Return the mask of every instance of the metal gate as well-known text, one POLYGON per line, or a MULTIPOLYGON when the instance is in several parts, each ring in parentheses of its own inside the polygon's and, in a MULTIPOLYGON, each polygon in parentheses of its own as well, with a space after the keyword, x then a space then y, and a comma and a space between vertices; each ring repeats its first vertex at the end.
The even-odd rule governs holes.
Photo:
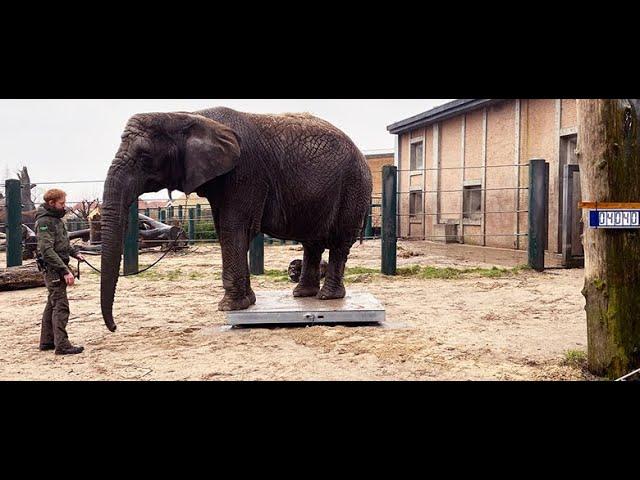
POLYGON ((568 268, 584 266, 584 254, 582 240, 583 227, 582 210, 577 206, 581 200, 581 196, 579 166, 574 164, 564 165, 563 178, 562 231, 562 265, 568 268))

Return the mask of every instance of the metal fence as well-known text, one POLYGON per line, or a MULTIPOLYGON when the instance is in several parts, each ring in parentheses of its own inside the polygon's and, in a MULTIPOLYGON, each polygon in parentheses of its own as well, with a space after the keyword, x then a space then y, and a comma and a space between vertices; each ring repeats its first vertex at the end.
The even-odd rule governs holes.
MULTIPOLYGON (((393 166, 384 166, 382 173, 382 192, 373 193, 371 204, 364 228, 364 239, 382 239, 381 266, 383 274, 396 275, 397 239, 417 238, 403 231, 398 235, 398 223, 408 217, 407 227, 411 229, 412 220, 422 226, 423 233, 416 237, 425 240, 463 241, 467 237, 480 237, 484 240, 493 237, 516 237, 516 248, 520 237, 527 237, 528 264, 536 270, 544 270, 544 252, 547 240, 549 180, 549 164, 542 159, 532 159, 528 164, 427 168, 412 170, 399 170, 393 166), (438 176, 442 170, 465 170, 482 169, 483 179, 478 188, 430 189, 426 189, 426 172, 434 170, 438 176), (487 169, 508 167, 529 169, 528 186, 521 186, 519 172, 517 187, 486 188, 487 169), (528 214, 528 224, 526 232, 486 232, 487 215, 516 215, 518 219, 522 213, 528 214), (487 191, 514 191, 514 209, 487 209, 487 191), (398 175, 407 172, 422 175, 422 187, 398 191, 398 175), (421 194, 421 208, 405 213, 397 206, 407 194, 411 205, 411 194, 421 194), (442 195, 458 195, 460 210, 440 211, 439 204, 442 195), (444 217, 454 215, 462 231, 460 235, 446 231, 447 225, 438 222, 444 217), (480 219, 481 233, 464 233, 465 220, 474 215, 480 219), (480 205, 465 211, 465 191, 481 195, 480 205), (520 191, 528 191, 528 209, 521 209, 520 191), (432 225, 444 225, 445 232, 441 234, 434 233, 432 225), (437 220, 430 225, 431 233, 427 234, 427 217, 437 220), (435 211, 427 211, 426 205, 436 205, 435 211), (426 195, 434 195, 435 200, 427 201, 426 195)), ((139 208, 139 202, 133 204, 130 210, 124 249, 124 273, 138 272, 138 254, 140 246, 139 231, 139 214, 168 225, 177 227, 183 231, 189 244, 219 242, 210 206, 191 203, 192 199, 176 199, 180 205, 170 205, 168 199, 144 199, 145 202, 166 201, 167 206, 145 207, 139 208)), ((35 231, 34 220, 22 222, 21 187, 19 180, 9 179, 4 186, 6 209, 5 223, 0 223, 0 227, 6 230, 7 266, 16 266, 22 264, 22 252, 25 240, 21 223, 35 231)), ((260 274, 264 272, 264 244, 286 244, 285 240, 259 235, 250 244, 249 259, 251 273, 260 274)), ((67 224, 70 233, 86 230, 91 231, 92 221, 84 218, 69 218, 67 224)), ((56 185, 64 188, 64 184, 97 183, 104 181, 37 182, 38 185, 56 185)), ((175 239, 153 240, 168 247, 175 246, 175 239)), ((80 204, 84 199, 67 199, 67 205, 80 204)))

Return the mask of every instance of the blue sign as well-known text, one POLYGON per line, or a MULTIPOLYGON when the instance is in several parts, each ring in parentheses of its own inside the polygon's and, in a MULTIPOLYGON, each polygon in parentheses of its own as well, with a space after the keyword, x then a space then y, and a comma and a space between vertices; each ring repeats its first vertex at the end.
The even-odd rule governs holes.
POLYGON ((640 228, 640 210, 608 210, 589 210, 589 228, 640 228))

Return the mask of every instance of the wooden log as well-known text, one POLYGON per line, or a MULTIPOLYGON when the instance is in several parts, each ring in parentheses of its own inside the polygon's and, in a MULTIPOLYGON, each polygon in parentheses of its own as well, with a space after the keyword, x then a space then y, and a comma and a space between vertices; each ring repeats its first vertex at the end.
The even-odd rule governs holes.
POLYGON ((24 265, 0 269, 0 291, 8 291, 40 287, 45 286, 43 274, 37 269, 37 265, 34 263, 30 263, 24 265))
POLYGON ((70 240, 81 238, 84 241, 89 241, 90 237, 90 229, 81 229, 83 230, 72 231, 74 232, 69 232, 68 236, 70 240))
MULTIPOLYGON (((588 355, 588 368, 592 373, 611 378, 618 378, 640 366, 640 252, 640 232, 636 229, 626 229, 586 228, 583 241, 585 257, 585 282, 582 292, 586 300, 588 355)), ((599 207, 604 203, 626 205, 640 201, 640 100, 612 99, 578 99, 577 104, 578 132, 578 150, 582 195, 586 202, 597 202, 599 207)))

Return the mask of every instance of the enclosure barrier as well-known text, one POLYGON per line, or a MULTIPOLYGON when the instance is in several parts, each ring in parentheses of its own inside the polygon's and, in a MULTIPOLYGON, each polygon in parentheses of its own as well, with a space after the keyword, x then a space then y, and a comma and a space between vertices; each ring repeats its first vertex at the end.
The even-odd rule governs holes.
MULTIPOLYGON (((381 271, 388 275, 394 275, 396 270, 396 239, 415 238, 398 236, 396 219, 406 218, 415 219, 422 216, 423 240, 436 239, 448 239, 453 235, 426 235, 426 217, 448 215, 456 215, 461 225, 466 225, 463 221, 465 214, 476 213, 482 216, 482 233, 478 234, 461 233, 461 237, 482 237, 484 241, 488 237, 529 237, 528 252, 528 265, 538 271, 544 270, 544 252, 548 248, 549 198, 549 164, 541 159, 531 159, 528 164, 511 164, 430 168, 399 170, 394 166, 384 166, 382 177, 382 246, 381 271), (483 169, 483 179, 477 190, 481 192, 482 198, 480 212, 464 211, 464 200, 461 201, 461 211, 428 213, 424 210, 417 213, 401 214, 397 212, 398 200, 401 194, 409 195, 413 193, 429 194, 456 193, 462 196, 466 189, 447 189, 427 190, 425 177, 423 177, 423 188, 406 191, 398 191, 398 173, 403 172, 425 175, 425 171, 458 170, 466 170, 470 169, 483 169), (486 233, 486 214, 514 214, 519 216, 522 213, 529 213, 527 233, 486 233), (515 167, 518 187, 486 188, 486 169, 502 167, 515 167), (505 191, 516 191, 514 210, 486 210, 486 192, 505 191), (529 186, 520 187, 520 168, 529 168, 529 186), (520 192, 529 190, 529 209, 520 209, 520 192)), ((370 233, 369 230, 372 214, 367 220, 367 237, 370 233)), ((518 216, 515 224, 519 225, 520 220, 518 216)), ((517 249, 519 245, 518 239, 515 243, 517 249)), ((426 205, 424 197, 421 204, 426 205)))
MULTIPOLYGON (((455 215, 464 227, 463 219, 467 213, 462 200, 460 212, 426 212, 424 194, 442 194, 457 193, 463 198, 465 189, 426 189, 426 175, 421 189, 402 192, 398 190, 400 172, 425 175, 426 171, 483 169, 481 189, 483 206, 479 212, 484 225, 487 214, 528 214, 528 229, 526 233, 487 233, 485 229, 480 235, 462 232, 461 237, 499 237, 516 236, 516 250, 519 245, 519 237, 528 236, 528 265, 539 271, 544 268, 544 251, 547 246, 549 204, 549 164, 542 159, 533 159, 527 164, 490 165, 430 168, 403 170, 391 165, 383 166, 382 192, 373 194, 364 226, 364 239, 381 238, 381 272, 387 275, 395 275, 397 266, 396 252, 398 239, 408 238, 397 235, 401 218, 417 219, 421 217, 424 230, 426 224, 425 219, 432 216, 455 215), (512 167, 517 170, 518 186, 512 187, 486 188, 486 169, 512 167), (512 190, 518 192, 515 197, 516 205, 515 210, 486 209, 486 191, 512 190), (420 212, 402 214, 398 212, 399 195, 422 192, 420 212), (520 190, 529 190, 529 209, 520 209, 520 190), (521 187, 520 168, 529 167, 529 185, 521 187)), ((155 216, 158 221, 180 225, 187 234, 188 244, 217 242, 211 211, 207 208, 204 212, 201 204, 191 205, 185 205, 148 208, 143 209, 146 216, 155 216)), ((22 264, 21 198, 20 192, 22 187, 18 179, 9 179, 5 182, 7 218, 5 226, 7 231, 7 266, 17 266, 22 264)), ((134 228, 138 207, 137 201, 130 209, 124 252, 124 266, 126 274, 138 272, 139 241, 134 228)), ((264 244, 273 245, 274 238, 261 234, 250 242, 249 254, 250 272, 255 275, 264 273, 264 244)), ((69 231, 90 228, 91 220, 72 220, 67 222, 69 231)), ((38 185, 60 185, 70 183, 96 183, 104 181, 71 181, 67 182, 38 182, 38 185)), ((449 235, 424 235, 423 240, 439 238, 448 239, 449 235)), ((157 240, 158 243, 173 243, 175 240, 157 240)), ((67 199, 67 205, 81 202, 67 199)), ((275 239, 281 245, 285 245, 288 241, 275 239)), ((157 200, 169 201, 164 199, 144 199, 148 201, 157 200)))

